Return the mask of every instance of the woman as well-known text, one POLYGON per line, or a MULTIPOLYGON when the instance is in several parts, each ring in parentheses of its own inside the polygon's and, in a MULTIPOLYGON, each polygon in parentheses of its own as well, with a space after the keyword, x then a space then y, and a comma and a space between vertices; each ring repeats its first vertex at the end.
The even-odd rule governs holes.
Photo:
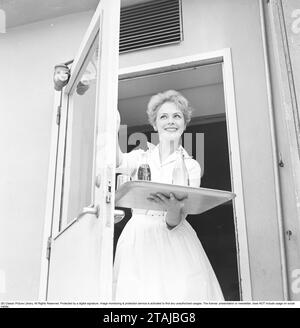
MULTIPOLYGON (((158 211, 133 209, 133 215, 126 225, 118 241, 114 265, 113 296, 115 301, 154 302, 185 302, 210 301, 224 301, 221 289, 208 259, 196 233, 186 219, 186 214, 183 210, 184 200, 177 200, 171 192, 169 197, 159 193, 149 195, 149 201, 161 204, 165 211, 158 211)), ((199 187, 201 174, 200 165, 187 154, 180 144, 181 136, 190 120, 192 111, 187 101, 180 93, 173 90, 169 90, 154 96, 150 99, 147 112, 150 123, 159 136, 159 144, 152 149, 147 151, 149 164, 151 169, 151 181, 172 184, 172 173, 174 164, 181 150, 184 155, 184 161, 188 170, 190 186, 199 187)), ((132 175, 137 169, 144 150, 135 150, 124 155, 117 146, 117 164, 120 169, 125 169, 132 175)))

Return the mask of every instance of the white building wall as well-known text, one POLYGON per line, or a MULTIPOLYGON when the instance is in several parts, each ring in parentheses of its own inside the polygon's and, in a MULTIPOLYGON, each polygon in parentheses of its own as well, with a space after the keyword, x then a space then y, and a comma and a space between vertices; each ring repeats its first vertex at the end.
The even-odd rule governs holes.
MULTIPOLYGON (((52 73, 54 65, 73 58, 92 14, 88 12, 59 18, 16 28, 1 36, 0 45, 0 95, 1 103, 0 120, 1 136, 0 140, 2 159, 0 163, 1 180, 0 191, 1 218, 0 223, 0 270, 6 274, 6 293, 0 293, 0 300, 28 299, 33 300, 37 299, 38 291, 40 263, 51 131, 50 132, 53 98, 52 73)), ((254 300, 282 300, 282 292, 279 245, 272 167, 272 158, 263 54, 261 36, 258 0, 183 0, 184 41, 179 45, 166 46, 120 55, 120 66, 124 67, 231 47, 232 51, 240 140, 243 182, 249 244, 251 276, 254 300)))
POLYGON ((37 300, 39 287, 41 248, 42 243, 49 159, 54 90, 52 80, 53 69, 55 65, 73 58, 79 45, 93 13, 87 12, 49 20, 8 30, 6 34, 0 34, 0 150, 1 154, 0 169, 1 178, 0 191, 0 269, 2 279, 2 291, 0 288, 0 300, 37 300))
POLYGON ((149 49, 145 51, 139 51, 121 55, 120 62, 121 67, 132 66, 172 58, 213 51, 228 47, 232 49, 232 55, 239 129, 242 169, 250 259, 250 264, 253 299, 258 300, 282 300, 283 296, 281 278, 281 266, 276 208, 270 132, 265 72, 259 10, 259 0, 182 0, 184 40, 181 44, 149 49))

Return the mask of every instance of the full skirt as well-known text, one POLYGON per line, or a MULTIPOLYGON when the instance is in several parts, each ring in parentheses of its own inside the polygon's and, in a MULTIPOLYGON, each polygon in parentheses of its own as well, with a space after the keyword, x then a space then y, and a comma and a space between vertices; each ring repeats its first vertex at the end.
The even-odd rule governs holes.
POLYGON ((114 263, 113 282, 113 300, 125 302, 190 302, 213 301, 224 301, 223 295, 219 283, 198 237, 191 225, 185 219, 175 228, 170 230, 166 227, 165 214, 155 213, 153 214, 143 214, 135 213, 126 225, 118 241, 114 263))

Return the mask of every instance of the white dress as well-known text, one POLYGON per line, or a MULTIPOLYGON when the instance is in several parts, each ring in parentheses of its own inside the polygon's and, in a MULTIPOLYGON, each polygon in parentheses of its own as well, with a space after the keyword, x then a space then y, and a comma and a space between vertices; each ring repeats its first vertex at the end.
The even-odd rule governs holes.
MULTIPOLYGON (((113 282, 113 301, 132 302, 186 302, 209 301, 224 301, 223 295, 217 279, 209 261, 195 231, 184 218, 180 224, 171 230, 167 228, 165 220, 166 212, 134 209, 132 217, 125 226, 118 241, 114 263, 113 282)), ((173 152, 164 162, 160 163, 158 145, 147 153, 151 171, 151 181, 165 183, 172 183, 172 173, 174 164, 178 154, 173 152)), ((188 155, 186 151, 183 149, 191 186, 199 187, 200 183, 201 171, 200 165, 188 155)), ((120 169, 132 171, 138 167, 143 150, 135 150, 127 154, 123 154, 120 169)))

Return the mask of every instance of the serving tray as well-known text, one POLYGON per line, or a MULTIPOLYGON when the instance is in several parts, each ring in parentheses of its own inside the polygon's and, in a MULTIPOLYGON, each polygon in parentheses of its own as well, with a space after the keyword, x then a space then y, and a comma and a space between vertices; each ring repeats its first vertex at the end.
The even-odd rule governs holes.
POLYGON ((116 192, 115 199, 115 205, 119 207, 132 208, 150 210, 164 210, 161 205, 153 202, 147 199, 151 193, 161 193, 168 197, 172 192, 177 199, 184 199, 184 209, 187 214, 199 214, 229 201, 233 199, 236 195, 233 192, 212 189, 181 186, 176 185, 159 183, 147 181, 130 181, 121 185, 116 192))

